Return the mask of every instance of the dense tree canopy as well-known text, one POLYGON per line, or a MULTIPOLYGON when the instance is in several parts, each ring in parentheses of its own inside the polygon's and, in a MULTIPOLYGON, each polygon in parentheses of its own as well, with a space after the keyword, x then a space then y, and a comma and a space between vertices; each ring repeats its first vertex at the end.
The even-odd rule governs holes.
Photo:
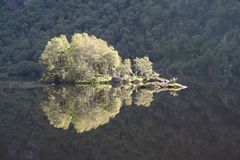
POLYGON ((50 41, 48 43, 43 53, 40 58, 41 58, 41 61, 47 65, 48 74, 53 74, 51 75, 57 76, 62 79, 64 79, 65 78, 67 73, 68 65, 70 65, 70 46, 67 40, 66 36, 62 35, 62 36, 54 38, 50 41))
POLYGON ((145 58, 138 58, 134 59, 134 69, 137 75, 143 76, 147 78, 150 77, 151 77, 152 73, 153 75, 153 70, 152 63, 149 59, 148 57, 143 57, 145 58))
POLYGON ((86 33, 77 33, 72 36, 71 42, 69 43, 65 35, 53 38, 48 42, 43 52, 40 57, 40 62, 47 65, 47 70, 43 76, 42 81, 49 82, 75 82, 79 83, 86 82, 106 82, 111 81, 113 77, 127 81, 135 81, 137 77, 143 80, 147 80, 153 77, 154 74, 152 64, 148 57, 138 58, 134 59, 133 67, 130 59, 126 59, 123 61, 116 50, 112 46, 108 45, 106 41, 99 39, 94 36, 91 36, 86 33))
POLYGON ((239 36, 240 30, 240 2, 237 0, 218 0, 214 1, 206 0, 193 0, 189 1, 183 0, 108 0, 76 0, 72 1, 56 0, 33 0, 29 3, 24 4, 25 0, 18 0, 19 3, 17 8, 3 0, 0 4, 0 73, 25 74, 37 74, 41 71, 39 67, 32 67, 35 69, 25 72, 21 71, 21 67, 16 69, 19 63, 26 62, 30 65, 36 66, 38 59, 48 40, 52 37, 62 34, 69 36, 77 32, 86 32, 101 38, 105 40, 115 47, 123 58, 143 57, 146 53, 158 68, 179 72, 201 74, 199 75, 214 74, 223 75, 240 74, 240 52, 239 36))

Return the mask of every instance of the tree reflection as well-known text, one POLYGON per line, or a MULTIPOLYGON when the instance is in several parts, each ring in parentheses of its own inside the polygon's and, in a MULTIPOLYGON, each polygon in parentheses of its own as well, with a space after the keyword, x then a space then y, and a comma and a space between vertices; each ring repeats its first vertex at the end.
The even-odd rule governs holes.
POLYGON ((136 93, 135 100, 135 104, 138 106, 143 106, 148 107, 150 106, 152 101, 153 101, 153 97, 154 91, 145 89, 142 89, 136 93))
POLYGON ((70 128, 69 127, 71 123, 78 133, 86 132, 108 123, 112 119, 120 112, 120 108, 124 105, 132 105, 149 107, 154 98, 154 95, 157 91, 154 90, 142 89, 132 86, 117 87, 113 87, 109 85, 104 85, 92 86, 86 85, 84 86, 50 86, 44 87, 48 94, 48 100, 42 104, 42 109, 45 113, 51 125, 52 125, 56 128, 60 128, 65 130, 70 128))

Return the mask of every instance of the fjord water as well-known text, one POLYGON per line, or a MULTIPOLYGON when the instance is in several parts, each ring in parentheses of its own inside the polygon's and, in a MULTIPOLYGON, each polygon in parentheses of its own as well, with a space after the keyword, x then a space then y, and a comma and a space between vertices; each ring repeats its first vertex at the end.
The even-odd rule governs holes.
POLYGON ((154 94, 154 97, 147 94, 136 97, 129 101, 129 94, 131 90, 124 91, 88 88, 84 87, 77 88, 71 87, 50 87, 48 88, 36 85, 28 87, 16 86, 5 84, 1 85, 0 94, 0 159, 8 160, 24 160, 28 159, 41 160, 73 160, 77 159, 86 160, 120 160, 124 159, 135 160, 154 160, 158 159, 179 160, 240 160, 240 82, 238 78, 231 77, 218 80, 198 78, 180 78, 181 83, 188 86, 188 89, 177 92, 178 96, 174 96, 167 91, 154 94), (151 102, 150 107, 147 102, 151 102))

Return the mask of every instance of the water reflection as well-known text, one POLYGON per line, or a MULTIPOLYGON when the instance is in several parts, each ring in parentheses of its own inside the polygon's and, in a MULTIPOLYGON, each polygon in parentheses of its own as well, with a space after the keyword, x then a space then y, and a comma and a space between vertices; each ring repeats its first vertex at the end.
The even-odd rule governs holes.
MULTIPOLYGON (((0 88, 0 160, 25 160, 29 159, 40 160, 74 160, 78 159, 85 160, 156 160, 160 159, 173 160, 240 160, 240 84, 239 77, 220 80, 214 79, 201 79, 200 77, 192 78, 186 77, 185 79, 181 78, 181 83, 190 87, 186 90, 180 91, 178 97, 173 97, 167 92, 162 92, 159 94, 154 94, 154 100, 149 107, 138 107, 133 103, 137 102, 135 97, 137 93, 133 89, 130 93, 131 88, 121 89, 121 93, 122 106, 119 113, 108 123, 89 132, 78 134, 74 128, 74 124, 70 122, 70 126, 68 130, 58 129, 49 124, 48 116, 43 111, 42 105, 48 101, 49 96, 40 88, 0 88), (124 106, 124 103, 133 104, 130 106, 124 106)), ((50 87, 50 90, 55 91, 62 87, 50 87)), ((110 88, 116 95, 116 88, 110 88)), ((75 88, 77 92, 84 92, 75 88)), ((65 95, 59 94, 60 97, 65 95)))
POLYGON ((70 125, 72 124, 78 133, 86 132, 108 123, 112 119, 120 112, 120 108, 124 105, 132 105, 136 106, 149 107, 153 101, 154 93, 159 92, 159 90, 142 89, 134 86, 114 87, 107 85, 90 86, 84 85, 86 86, 50 86, 44 87, 48 94, 48 100, 42 103, 42 109, 45 113, 51 125, 52 125, 56 128, 69 129, 70 125))

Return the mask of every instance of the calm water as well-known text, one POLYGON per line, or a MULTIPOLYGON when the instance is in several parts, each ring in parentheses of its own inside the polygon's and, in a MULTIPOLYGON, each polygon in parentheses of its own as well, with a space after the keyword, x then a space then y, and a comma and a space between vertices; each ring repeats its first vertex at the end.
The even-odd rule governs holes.
POLYGON ((81 86, 75 87, 66 86, 58 87, 41 87, 36 84, 16 86, 3 83, 0 86, 0 160, 26 160, 30 159, 39 160, 74 160, 78 159, 85 160, 158 160, 162 159, 167 160, 240 160, 240 80, 234 77, 226 79, 218 80, 181 78, 181 83, 190 87, 177 93, 168 91, 157 93, 145 90, 136 90, 130 87, 120 88, 111 88, 110 86, 92 87, 81 86))

